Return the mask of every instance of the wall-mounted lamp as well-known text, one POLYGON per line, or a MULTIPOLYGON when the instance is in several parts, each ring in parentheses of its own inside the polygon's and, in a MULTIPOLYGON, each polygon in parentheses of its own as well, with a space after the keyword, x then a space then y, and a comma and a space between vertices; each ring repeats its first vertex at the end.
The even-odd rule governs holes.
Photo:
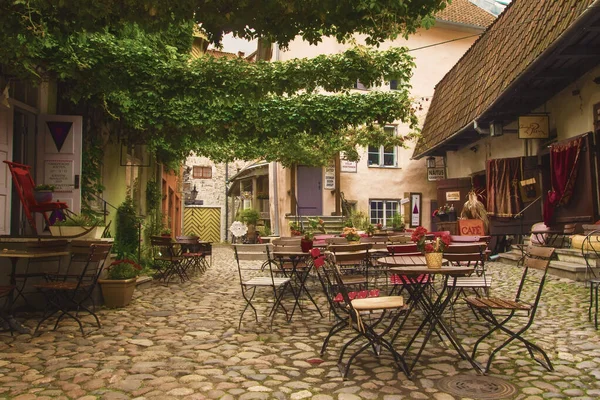
POLYGON ((190 193, 191 200, 195 200, 198 194, 198 191, 195 184, 193 187, 193 188, 190 193))
POLYGON ((427 168, 435 168, 436 166, 436 161, 435 157, 431 156, 426 159, 426 162, 427 168))

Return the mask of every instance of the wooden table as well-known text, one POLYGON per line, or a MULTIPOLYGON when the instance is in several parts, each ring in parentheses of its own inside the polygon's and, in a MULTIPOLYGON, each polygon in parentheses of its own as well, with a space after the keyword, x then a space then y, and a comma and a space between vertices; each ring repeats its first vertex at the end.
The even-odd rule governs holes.
POLYGON ((464 349, 442 316, 454 295, 455 285, 447 285, 448 278, 452 278, 456 281, 457 277, 471 274, 475 267, 463 266, 448 266, 444 265, 440 268, 427 268, 425 256, 397 256, 395 257, 384 257, 377 260, 383 265, 388 266, 389 270, 407 277, 414 283, 406 286, 413 301, 404 319, 398 328, 392 339, 392 344, 402 329, 408 317, 418 304, 424 312, 423 320, 403 351, 403 357, 406 359, 411 347, 421 333, 425 332, 422 344, 412 362, 408 367, 411 373, 419 359, 434 331, 441 337, 437 327, 448 338, 459 355, 464 359, 468 360, 477 371, 482 372, 481 366, 473 360, 468 352, 464 349), (423 274, 430 275, 440 275, 444 277, 443 286, 435 298, 435 291, 426 290, 428 285, 419 283, 415 278, 423 274))
POLYGON ((31 259, 46 258, 66 256, 70 254, 68 251, 50 251, 42 252, 34 251, 30 252, 25 250, 5 250, 7 249, 0 251, 0 258, 6 258, 11 261, 10 284, 13 288, 9 294, 7 301, 8 313, 4 317, 12 329, 20 333, 28 333, 31 331, 17 322, 14 318, 12 311, 14 300, 14 288, 16 285, 16 281, 15 277, 17 264, 20 259, 31 259))
POLYGON ((290 322, 297 306, 302 311, 300 300, 303 291, 307 296, 321 316, 322 318, 323 315, 315 301, 306 287, 306 281, 312 267, 312 263, 306 263, 305 266, 299 267, 301 262, 307 260, 309 256, 309 253, 296 250, 277 250, 272 253, 273 258, 279 262, 282 271, 286 273, 284 266, 285 262, 290 262, 292 264, 292 268, 290 272, 290 276, 293 282, 290 286, 291 289, 295 298, 294 305, 289 318, 290 322), (298 285, 297 292, 293 283, 298 285))

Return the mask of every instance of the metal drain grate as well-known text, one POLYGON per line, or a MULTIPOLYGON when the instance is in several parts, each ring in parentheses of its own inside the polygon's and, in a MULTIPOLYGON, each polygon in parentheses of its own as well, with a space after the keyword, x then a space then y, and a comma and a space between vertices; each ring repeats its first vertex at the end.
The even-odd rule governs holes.
POLYGON ((517 391, 515 386, 501 379, 487 376, 471 375, 457 375, 443 378, 437 381, 436 385, 439 390, 455 395, 463 397, 468 397, 474 399, 506 399, 516 395, 517 391))

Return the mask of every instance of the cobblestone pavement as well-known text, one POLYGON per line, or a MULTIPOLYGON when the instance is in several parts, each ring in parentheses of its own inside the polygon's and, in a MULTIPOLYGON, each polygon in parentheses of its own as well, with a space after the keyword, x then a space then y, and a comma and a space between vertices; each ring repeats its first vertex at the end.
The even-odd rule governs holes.
MULTIPOLYGON (((86 316, 86 337, 82 337, 75 324, 65 321, 55 333, 47 325, 40 336, 19 335, 12 339, 6 332, 0 336, 0 398, 23 399, 56 399, 60 398, 103 399, 151 398, 158 399, 265 399, 269 398, 288 399, 452 399, 457 397, 439 391, 434 383, 442 377, 458 374, 475 374, 468 362, 459 359, 454 351, 433 338, 414 371, 413 379, 409 380, 393 366, 391 358, 384 356, 377 360, 369 351, 358 357, 346 381, 342 380, 336 365, 337 355, 342 343, 352 333, 347 330, 333 338, 326 354, 319 356, 319 349, 332 321, 309 311, 295 315, 292 323, 287 323, 279 314, 271 332, 263 306, 258 326, 247 312, 241 332, 237 330, 238 317, 242 306, 236 268, 231 248, 224 246, 215 248, 213 267, 185 284, 155 285, 137 292, 131 306, 117 310, 102 309, 99 313, 104 328, 95 331, 86 316)), ((555 372, 548 372, 529 358, 523 346, 510 346, 497 356, 490 374, 518 386, 518 399, 577 398, 600 398, 600 335, 587 320, 587 290, 581 283, 551 278, 546 287, 540 311, 529 333, 549 354, 555 366, 555 372)), ((456 306, 456 319, 452 324, 468 350, 485 327, 464 305, 456 306)), ((496 263, 489 263, 495 295, 512 293, 520 277, 520 269, 496 263)), ((477 361, 486 361, 488 346, 481 346, 477 361)), ((326 310, 325 298, 318 296, 322 309, 326 310)), ((35 326, 35 318, 24 321, 27 326, 35 326)), ((406 342, 406 335, 401 335, 399 346, 406 342)), ((496 335, 493 340, 500 340, 504 336, 496 335)))

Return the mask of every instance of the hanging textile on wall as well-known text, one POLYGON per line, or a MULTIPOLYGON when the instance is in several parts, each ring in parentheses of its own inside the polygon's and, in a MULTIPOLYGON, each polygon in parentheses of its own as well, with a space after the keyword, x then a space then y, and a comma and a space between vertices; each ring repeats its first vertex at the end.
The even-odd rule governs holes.
POLYGON ((487 161, 487 166, 486 170, 487 178, 487 207, 488 215, 499 217, 513 217, 521 211, 521 204, 519 183, 520 179, 520 158, 515 158, 495 159, 487 161))
POLYGON ((548 193, 544 203, 544 208, 543 212, 544 222, 547 226, 551 225, 554 214, 555 208, 568 204, 571 198, 576 180, 583 140, 583 137, 579 137, 564 144, 556 144, 551 146, 550 154, 551 170, 551 182, 552 188, 548 193))

